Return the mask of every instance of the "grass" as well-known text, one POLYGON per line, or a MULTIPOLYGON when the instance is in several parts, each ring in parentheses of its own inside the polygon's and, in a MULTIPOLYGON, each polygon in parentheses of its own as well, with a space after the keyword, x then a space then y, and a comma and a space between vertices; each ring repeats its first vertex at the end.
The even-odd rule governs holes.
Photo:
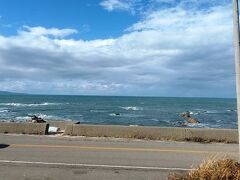
POLYGON ((175 174, 170 174, 168 178, 170 180, 240 180, 240 164, 236 161, 232 159, 224 158, 225 159, 217 160, 211 159, 206 162, 202 163, 199 167, 184 174, 179 174, 173 173, 175 174))

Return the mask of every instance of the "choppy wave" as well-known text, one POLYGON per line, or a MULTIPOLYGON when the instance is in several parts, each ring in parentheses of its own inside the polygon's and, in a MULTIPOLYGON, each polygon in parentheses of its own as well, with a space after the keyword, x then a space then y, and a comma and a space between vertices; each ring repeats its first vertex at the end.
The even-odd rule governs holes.
POLYGON ((29 116, 18 116, 20 117, 15 117, 15 120, 19 121, 30 120, 31 120, 31 117, 29 116))
POLYGON ((122 114, 123 117, 128 118, 137 118, 144 117, 144 115, 140 114, 122 114))
POLYGON ((132 106, 128 106, 126 107, 120 107, 123 109, 127 110, 136 111, 143 110, 143 108, 141 107, 132 106))
POLYGON ((230 112, 236 112, 238 110, 228 109, 225 111, 230 112))
POLYGON ((0 113, 3 113, 10 112, 7 108, 0 108, 0 113))
POLYGON ((154 118, 148 120, 152 121, 159 122, 159 120, 154 118))
POLYGON ((119 113, 110 113, 109 116, 121 116, 121 114, 119 113))
POLYGON ((117 117, 130 118, 137 118, 142 117, 145 115, 139 114, 134 114, 120 113, 110 113, 109 116, 117 117))
POLYGON ((74 117, 83 117, 83 115, 81 114, 75 114, 70 116, 74 117))
POLYGON ((0 110, 0 114, 1 113, 9 112, 9 110, 0 110))
POLYGON ((50 115, 43 114, 39 114, 38 116, 43 119, 59 119, 59 117, 58 116, 50 115))
POLYGON ((90 110, 90 112, 99 113, 103 113, 108 111, 105 110, 90 110))
POLYGON ((203 113, 209 114, 213 114, 222 113, 220 111, 214 110, 208 110, 205 112, 203 113))
POLYGON ((185 124, 189 127, 198 128, 219 128, 222 126, 219 124, 214 124, 206 123, 202 123, 194 124, 189 123, 185 124))
POLYGON ((209 124, 202 123, 196 124, 187 123, 188 128, 189 127, 202 128, 209 128, 210 127, 209 124))
POLYGON ((207 114, 222 114, 227 112, 231 113, 232 111, 233 113, 237 111, 238 110, 228 109, 226 110, 221 110, 223 111, 215 110, 202 110, 190 111, 190 115, 194 115, 207 114))
POLYGON ((29 107, 42 106, 57 105, 59 105, 59 103, 53 103, 45 102, 43 103, 34 103, 30 104, 18 103, 0 103, 0 105, 4 106, 8 106, 23 107, 29 107))

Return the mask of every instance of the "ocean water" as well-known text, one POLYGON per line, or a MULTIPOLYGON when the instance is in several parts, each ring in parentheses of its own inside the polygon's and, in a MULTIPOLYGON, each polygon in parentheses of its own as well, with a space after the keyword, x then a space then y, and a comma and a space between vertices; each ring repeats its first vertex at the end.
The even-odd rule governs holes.
POLYGON ((236 99, 210 98, 176 98, 154 97, 116 97, 94 96, 70 96, 20 95, 0 95, 0 120, 4 120, 8 121, 12 120, 19 121, 25 121, 30 118, 31 115, 38 115, 44 119, 49 120, 79 121, 84 124, 119 125, 153 126, 170 127, 180 127, 185 120, 179 114, 186 111, 190 111, 192 117, 197 118, 200 122, 200 124, 194 125, 189 124, 186 126, 193 127, 216 128, 237 128, 236 99))

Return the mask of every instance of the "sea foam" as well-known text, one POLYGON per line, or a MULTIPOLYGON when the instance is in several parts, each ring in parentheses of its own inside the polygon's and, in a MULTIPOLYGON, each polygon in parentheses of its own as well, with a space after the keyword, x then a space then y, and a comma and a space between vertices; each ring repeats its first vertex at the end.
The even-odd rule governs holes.
POLYGON ((43 114, 28 114, 28 116, 21 116, 15 117, 15 120, 30 120, 33 118, 30 116, 36 115, 36 116, 46 120, 58 120, 63 118, 61 118, 56 116, 43 114))
POLYGON ((122 109, 136 111, 143 110, 143 108, 134 106, 128 106, 126 107, 121 107, 122 109))
POLYGON ((59 105, 59 103, 53 103, 45 102, 43 103, 34 103, 30 104, 20 103, 0 103, 0 105, 4 106, 8 106, 23 107, 29 107, 42 106, 55 105, 59 105))

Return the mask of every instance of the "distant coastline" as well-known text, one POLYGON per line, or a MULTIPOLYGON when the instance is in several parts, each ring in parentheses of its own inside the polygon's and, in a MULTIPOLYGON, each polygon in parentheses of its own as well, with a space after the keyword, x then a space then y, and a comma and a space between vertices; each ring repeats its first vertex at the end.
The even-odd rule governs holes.
POLYGON ((16 92, 4 91, 0 91, 0 95, 22 95, 39 96, 72 96, 89 97, 121 97, 132 98, 130 97, 137 98, 178 98, 180 99, 185 98, 189 99, 193 98, 198 99, 236 99, 236 97, 202 97, 181 96, 177 97, 173 96, 157 96, 139 95, 108 95, 86 94, 50 94, 32 93, 22 93, 16 92))
POLYGON ((26 93, 22 93, 14 92, 4 91, 0 91, 0 95, 29 95, 26 93))

